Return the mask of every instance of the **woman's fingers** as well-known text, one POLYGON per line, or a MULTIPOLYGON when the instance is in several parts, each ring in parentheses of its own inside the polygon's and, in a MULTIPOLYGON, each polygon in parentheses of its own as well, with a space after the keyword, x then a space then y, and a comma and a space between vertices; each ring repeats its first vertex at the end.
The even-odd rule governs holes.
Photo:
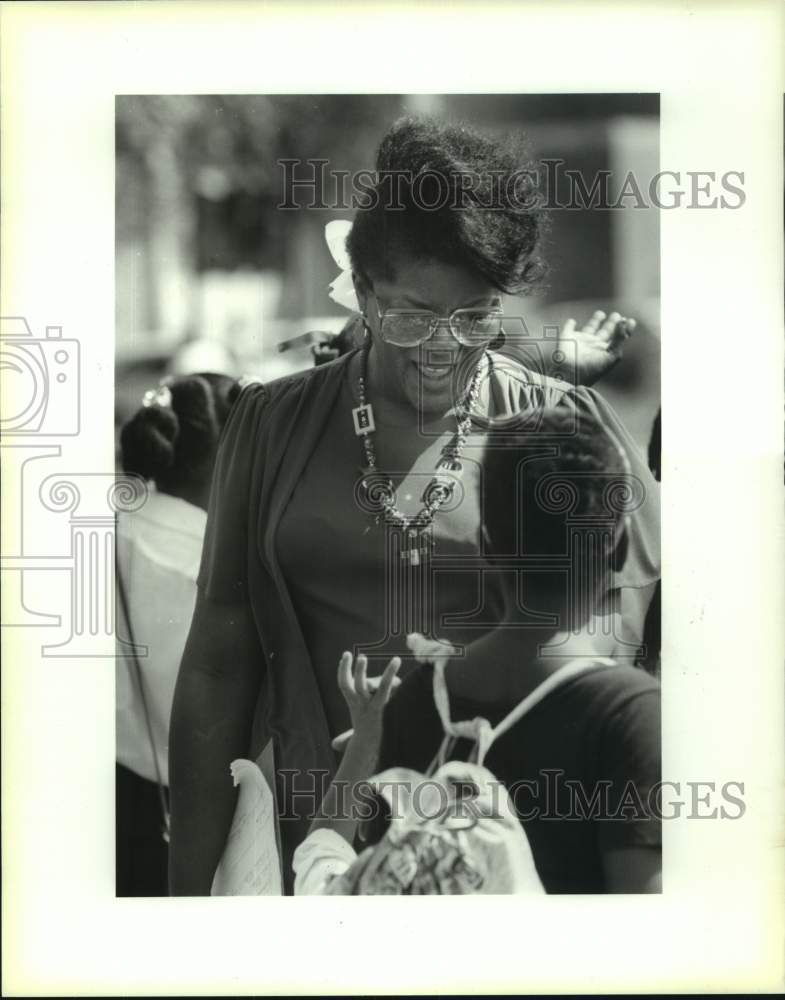
POLYGON ((608 344, 608 349, 613 352, 620 348, 627 339, 629 335, 628 328, 625 321, 621 320, 614 327, 610 334, 608 344))
POLYGON ((629 337, 637 325, 635 320, 621 317, 614 327, 610 334, 608 344, 609 351, 613 352, 618 350, 629 337))
POLYGON ((619 324, 622 318, 619 313, 614 311, 609 315, 598 329, 597 332, 598 336, 608 339, 611 337, 619 324))
MULTIPOLYGON (((611 344, 611 346, 618 346, 635 328, 637 324, 634 319, 621 316, 620 312, 614 311, 608 314, 601 310, 596 310, 580 332, 585 335, 595 335, 611 344)), ((575 323, 574 319, 568 319, 561 333, 562 337, 568 336, 575 330, 575 323)))
POLYGON ((606 313, 601 310, 597 310, 593 314, 588 322, 583 328, 584 332, 593 333, 597 331, 601 323, 605 319, 606 313))

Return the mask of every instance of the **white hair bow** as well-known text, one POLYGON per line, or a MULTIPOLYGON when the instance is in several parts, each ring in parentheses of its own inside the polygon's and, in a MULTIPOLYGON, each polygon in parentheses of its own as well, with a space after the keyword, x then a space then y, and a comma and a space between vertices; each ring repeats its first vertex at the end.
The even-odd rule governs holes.
POLYGON ((351 263, 349 255, 346 249, 346 241, 352 226, 351 222, 343 220, 335 220, 328 223, 325 227, 325 237, 329 251, 335 262, 342 271, 329 287, 329 297, 339 305, 354 312, 360 312, 360 306, 355 293, 351 270, 351 263))
POLYGON ((169 386, 170 379, 162 379, 156 388, 147 390, 144 394, 142 400, 142 406, 146 408, 153 406, 157 406, 167 408, 172 406, 172 395, 169 386))

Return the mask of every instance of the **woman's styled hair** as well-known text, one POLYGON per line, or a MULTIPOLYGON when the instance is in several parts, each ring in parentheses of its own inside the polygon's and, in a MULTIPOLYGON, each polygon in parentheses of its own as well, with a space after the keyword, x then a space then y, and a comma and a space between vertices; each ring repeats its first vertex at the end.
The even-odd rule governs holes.
POLYGON ((123 470, 153 481, 162 492, 177 494, 184 489, 203 487, 211 475, 219 438, 236 394, 237 380, 227 376, 209 372, 172 378, 165 383, 172 397, 168 406, 158 403, 142 406, 122 428, 120 438, 123 470))
POLYGON ((376 160, 377 179, 375 188, 368 192, 368 207, 359 208, 346 244, 354 271, 369 281, 374 276, 393 278, 397 260, 432 260, 463 266, 484 276, 497 290, 508 293, 524 293, 541 278, 545 266, 537 253, 545 227, 545 216, 538 204, 536 167, 512 138, 501 139, 486 137, 467 125, 453 125, 426 118, 404 118, 394 123, 380 144, 376 160))

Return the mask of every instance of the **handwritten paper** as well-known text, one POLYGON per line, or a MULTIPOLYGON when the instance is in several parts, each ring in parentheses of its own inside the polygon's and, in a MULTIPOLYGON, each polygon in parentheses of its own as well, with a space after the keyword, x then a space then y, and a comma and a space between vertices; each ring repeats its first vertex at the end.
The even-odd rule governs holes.
POLYGON ((276 813, 273 792, 260 767, 252 761, 239 759, 231 763, 231 776, 239 791, 234 817, 221 860, 215 874, 211 895, 282 895, 280 860, 276 836, 276 813))

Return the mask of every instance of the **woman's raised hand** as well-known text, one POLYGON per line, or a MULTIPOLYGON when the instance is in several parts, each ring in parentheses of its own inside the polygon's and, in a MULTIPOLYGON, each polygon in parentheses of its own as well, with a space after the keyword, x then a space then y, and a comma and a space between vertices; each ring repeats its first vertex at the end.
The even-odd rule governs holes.
POLYGON ((593 385, 621 360, 625 343, 636 327, 636 320, 612 311, 607 317, 603 311, 597 310, 583 327, 577 328, 575 319, 568 319, 559 335, 559 347, 566 356, 568 364, 574 364, 574 369, 569 376, 574 385, 593 385), (574 343, 574 350, 569 346, 574 343))

